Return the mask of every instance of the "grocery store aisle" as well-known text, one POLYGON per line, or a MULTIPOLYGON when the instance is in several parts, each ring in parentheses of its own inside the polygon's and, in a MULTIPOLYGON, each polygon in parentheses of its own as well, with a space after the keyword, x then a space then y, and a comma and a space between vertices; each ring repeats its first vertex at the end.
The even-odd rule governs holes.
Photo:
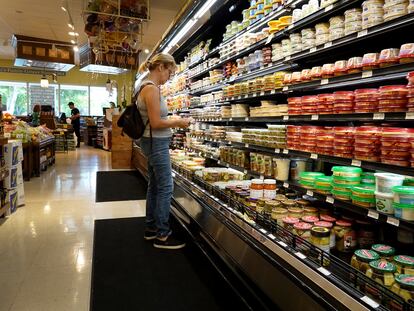
POLYGON ((98 219, 143 216, 145 209, 144 201, 134 201, 95 203, 96 170, 110 170, 110 153, 92 148, 82 147, 81 149, 67 154, 58 154, 55 167, 51 167, 38 178, 34 178, 25 184, 26 198, 26 206, 22 207, 5 221, 1 220, 0 229, 0 311, 72 310, 81 311, 89 309, 90 284, 94 220, 98 219))

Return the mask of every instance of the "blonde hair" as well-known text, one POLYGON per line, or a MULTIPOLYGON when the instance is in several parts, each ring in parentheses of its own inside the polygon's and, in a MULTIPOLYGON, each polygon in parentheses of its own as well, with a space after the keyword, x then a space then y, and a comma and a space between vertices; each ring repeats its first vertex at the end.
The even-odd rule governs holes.
POLYGON ((166 67, 172 67, 176 68, 176 63, 174 57, 167 53, 158 53, 153 57, 142 64, 139 69, 140 72, 144 72, 147 70, 151 71, 155 70, 158 66, 162 64, 166 67))

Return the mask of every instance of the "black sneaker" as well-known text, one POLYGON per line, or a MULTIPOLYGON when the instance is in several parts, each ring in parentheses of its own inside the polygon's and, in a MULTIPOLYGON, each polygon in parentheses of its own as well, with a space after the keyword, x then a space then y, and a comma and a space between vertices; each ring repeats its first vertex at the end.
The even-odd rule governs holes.
POLYGON ((147 231, 147 229, 144 233, 144 239, 147 240, 154 240, 157 236, 157 232, 153 231, 147 231))
POLYGON ((170 237, 169 235, 165 241, 160 240, 159 238, 155 239, 154 244, 153 244, 155 248, 166 249, 175 250, 180 249, 185 247, 186 243, 179 240, 178 240, 171 236, 170 237))

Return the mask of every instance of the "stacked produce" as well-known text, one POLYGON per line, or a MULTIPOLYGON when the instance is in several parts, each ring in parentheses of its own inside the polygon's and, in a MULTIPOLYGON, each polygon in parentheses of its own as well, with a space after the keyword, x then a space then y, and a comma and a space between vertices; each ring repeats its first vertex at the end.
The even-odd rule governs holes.
POLYGON ((40 142, 49 138, 53 138, 54 136, 51 130, 44 126, 32 127, 24 121, 20 120, 15 120, 13 121, 9 121, 4 123, 4 133, 12 139, 20 140, 24 143, 31 142, 40 142))

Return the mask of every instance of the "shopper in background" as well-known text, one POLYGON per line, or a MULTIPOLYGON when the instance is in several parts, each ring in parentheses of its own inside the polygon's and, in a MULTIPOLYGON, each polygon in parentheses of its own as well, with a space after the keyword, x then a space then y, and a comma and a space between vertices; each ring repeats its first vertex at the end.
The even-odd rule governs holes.
POLYGON ((115 103, 111 101, 110 103, 109 101, 110 107, 112 109, 116 108, 116 104, 115 103))
POLYGON ((179 249, 185 246, 184 242, 178 240, 172 236, 169 221, 172 193, 173 195, 173 183, 171 165, 169 151, 169 146, 172 134, 171 128, 187 128, 193 120, 189 118, 168 119, 168 110, 167 105, 164 99, 161 95, 160 86, 166 83, 174 73, 176 69, 176 64, 174 59, 170 54, 159 53, 141 66, 140 71, 150 70, 147 79, 143 81, 140 87, 137 98, 137 104, 146 128, 143 136, 140 141, 141 147, 148 159, 148 168, 149 180, 146 205, 146 228, 144 234, 145 240, 154 240, 154 247, 166 249, 179 249))
POLYGON ((69 102, 68 105, 71 110, 71 123, 74 129, 75 133, 75 134, 77 137, 77 143, 76 148, 79 148, 80 146, 80 138, 81 140, 80 133, 80 112, 78 108, 76 108, 74 103, 73 102, 69 102))
POLYGON ((40 125, 40 118, 41 106, 39 104, 35 104, 33 108, 32 118, 31 125, 35 127, 40 125))

